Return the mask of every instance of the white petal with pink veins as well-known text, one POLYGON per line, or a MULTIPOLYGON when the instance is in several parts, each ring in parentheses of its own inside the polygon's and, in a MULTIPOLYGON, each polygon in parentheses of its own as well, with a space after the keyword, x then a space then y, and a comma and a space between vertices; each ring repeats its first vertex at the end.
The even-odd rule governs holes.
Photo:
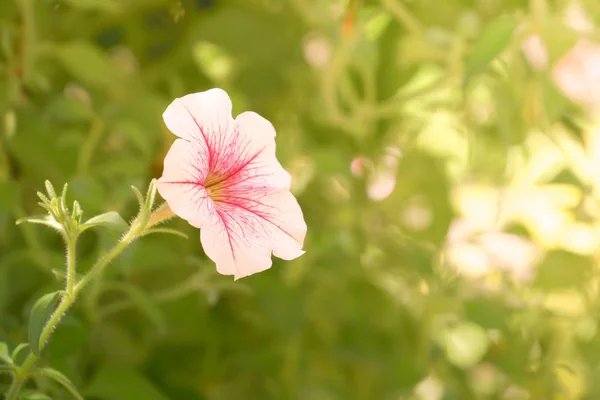
POLYGON ((253 112, 246 112, 239 115, 236 119, 236 126, 234 136, 234 143, 231 147, 233 154, 229 154, 225 157, 220 157, 212 173, 228 177, 222 184, 227 188, 242 185, 244 189, 250 191, 253 186, 285 189, 289 189, 291 185, 291 176, 281 165, 275 156, 275 131, 270 122, 253 112))
POLYGON ((225 274, 234 274, 237 279, 268 269, 271 265, 271 250, 275 256, 287 260, 295 259, 305 253, 302 248, 307 229, 300 207, 291 193, 286 190, 273 190, 266 189, 250 192, 230 192, 226 199, 215 204, 216 210, 211 216, 211 223, 201 227, 201 240, 207 254, 217 265, 219 272, 225 274))
POLYGON ((232 104, 230 99, 226 92, 221 89, 211 89, 204 92, 190 94, 174 100, 168 107, 163 114, 163 118, 167 127, 173 133, 183 139, 190 140, 198 140, 204 142, 207 146, 210 149, 223 142, 219 137, 228 135, 228 130, 231 131, 233 127, 232 108, 232 104))
POLYGON ((275 152, 275 129, 269 121, 254 112, 243 112, 234 121, 231 116, 231 102, 225 92, 219 89, 213 89, 208 91, 185 96, 174 101, 164 113, 165 122, 171 131, 183 139, 176 140, 166 157, 163 175, 158 182, 158 190, 165 199, 173 212, 201 230, 201 241, 207 256, 216 263, 218 272, 225 275, 233 275, 237 279, 271 268, 271 254, 289 261, 305 253, 302 249, 307 229, 300 206, 290 191, 291 178, 278 161, 275 152))
POLYGON ((208 172, 207 161, 207 151, 204 147, 194 142, 188 142, 178 138, 173 144, 165 158, 163 175, 157 182, 157 188, 162 197, 167 201, 172 211, 195 227, 200 227, 206 216, 206 203, 211 201, 203 185, 208 172))

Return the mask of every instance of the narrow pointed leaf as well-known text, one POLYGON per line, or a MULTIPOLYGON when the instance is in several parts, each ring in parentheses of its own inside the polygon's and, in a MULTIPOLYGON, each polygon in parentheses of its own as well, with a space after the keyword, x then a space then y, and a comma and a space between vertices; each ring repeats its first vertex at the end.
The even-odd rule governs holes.
POLYGON ((61 198, 63 202, 66 202, 66 196, 68 188, 68 183, 65 183, 63 187, 62 193, 61 194, 61 198))
POLYGON ((38 299, 34 305, 31 312, 29 322, 29 343, 31 347, 31 350, 34 354, 39 356, 40 350, 43 345, 40 341, 41 334, 50 316, 56 307, 60 298, 60 292, 53 292, 45 295, 38 299))
POLYGON ((40 199, 43 202, 49 205, 50 204, 50 200, 48 199, 46 195, 44 195, 41 191, 40 193, 38 190, 37 195, 40 199))
POLYGON ((20 219, 16 221, 17 226, 22 223, 29 223, 40 224, 45 225, 51 227, 60 231, 63 229, 61 224, 55 221, 51 216, 47 215, 38 215, 34 216, 26 217, 20 219))
POLYGON ((144 207, 145 201, 143 196, 139 189, 138 190, 135 186, 131 186, 131 187, 135 194, 139 204, 140 208, 140 209, 144 207))
POLYGON ((147 194, 146 199, 146 209, 151 210, 154 204, 157 190, 156 187, 156 181, 154 178, 150 183, 147 194))
POLYGON ((20 365, 24 360, 26 352, 30 347, 29 343, 21 343, 14 349, 11 355, 12 360, 15 364, 20 365))
POLYGON ((80 226, 82 232, 88 229, 93 227, 100 226, 106 227, 114 229, 121 231, 126 231, 129 227, 127 223, 117 212, 112 211, 97 216, 90 219, 80 226))
POLYGON ((84 398, 79 392, 75 386, 65 375, 58 371, 54 369, 50 368, 39 368, 34 371, 34 373, 47 377, 55 381, 60 384, 76 399, 80 400, 84 400, 84 398))
POLYGON ((7 344, 3 342, 0 342, 0 362, 2 362, 7 364, 11 364, 14 362, 13 361, 9 354, 7 344))
POLYGON ((46 180, 45 182, 45 186, 48 194, 51 199, 57 198, 56 193, 52 184, 50 181, 46 180))
POLYGON ((163 233, 176 235, 182 237, 186 239, 188 239, 188 235, 184 233, 174 229, 166 228, 154 228, 156 229, 151 229, 146 232, 146 235, 154 233, 163 233))

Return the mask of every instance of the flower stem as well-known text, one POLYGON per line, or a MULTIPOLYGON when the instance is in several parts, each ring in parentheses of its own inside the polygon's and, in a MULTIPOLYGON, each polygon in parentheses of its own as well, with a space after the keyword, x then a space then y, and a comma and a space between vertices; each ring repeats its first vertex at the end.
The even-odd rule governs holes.
POLYGON ((76 238, 67 238, 67 259, 66 282, 66 291, 69 295, 73 293, 74 285, 76 277, 76 238))
MULTIPOLYGON (((69 239, 67 245, 67 287, 66 294, 52 315, 43 330, 40 337, 40 343, 44 346, 64 315, 75 301, 80 291, 102 271, 115 258, 132 242, 139 236, 139 234, 145 227, 134 222, 129 230, 117 244, 113 249, 99 259, 86 275, 78 282, 74 285, 75 277, 75 240, 69 239)), ((21 389, 27 378, 30 373, 30 368, 34 365, 38 357, 31 352, 24 362, 22 366, 17 369, 14 379, 6 396, 6 400, 17 400, 21 389)))
POLYGON ((17 374, 10 387, 9 390, 6 395, 6 400, 14 400, 18 399, 19 394, 25 380, 25 377, 19 374, 17 374))
POLYGON ((86 275, 76 284, 73 291, 75 296, 92 280, 115 258, 132 242, 133 242, 138 235, 138 234, 135 224, 123 237, 112 250, 99 259, 86 275))

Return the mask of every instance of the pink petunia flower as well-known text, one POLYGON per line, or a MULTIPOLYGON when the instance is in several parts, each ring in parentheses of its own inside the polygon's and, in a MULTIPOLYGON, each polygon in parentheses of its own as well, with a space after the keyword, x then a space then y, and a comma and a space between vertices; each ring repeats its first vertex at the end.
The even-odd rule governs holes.
POLYGON ((206 254, 216 263, 217 271, 224 275, 234 275, 235 280, 270 268, 272 264, 271 255, 287 260, 295 259, 305 253, 302 249, 307 229, 300 206, 290 191, 291 178, 278 161, 275 152, 275 129, 269 121, 254 112, 245 112, 232 119, 232 102, 226 92, 220 89, 212 89, 207 91, 188 95, 173 101, 162 115, 166 125, 177 137, 165 158, 163 175, 157 182, 158 191, 174 213, 200 229, 200 238, 206 254))

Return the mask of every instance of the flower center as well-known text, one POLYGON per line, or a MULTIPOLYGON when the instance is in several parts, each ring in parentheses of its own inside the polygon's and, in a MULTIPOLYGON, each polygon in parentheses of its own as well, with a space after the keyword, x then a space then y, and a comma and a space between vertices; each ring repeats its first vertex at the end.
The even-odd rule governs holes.
POLYGON ((219 202, 225 198, 224 187, 225 189, 225 179, 221 177, 211 173, 210 172, 205 181, 204 186, 206 190, 209 197, 215 202, 219 202))

